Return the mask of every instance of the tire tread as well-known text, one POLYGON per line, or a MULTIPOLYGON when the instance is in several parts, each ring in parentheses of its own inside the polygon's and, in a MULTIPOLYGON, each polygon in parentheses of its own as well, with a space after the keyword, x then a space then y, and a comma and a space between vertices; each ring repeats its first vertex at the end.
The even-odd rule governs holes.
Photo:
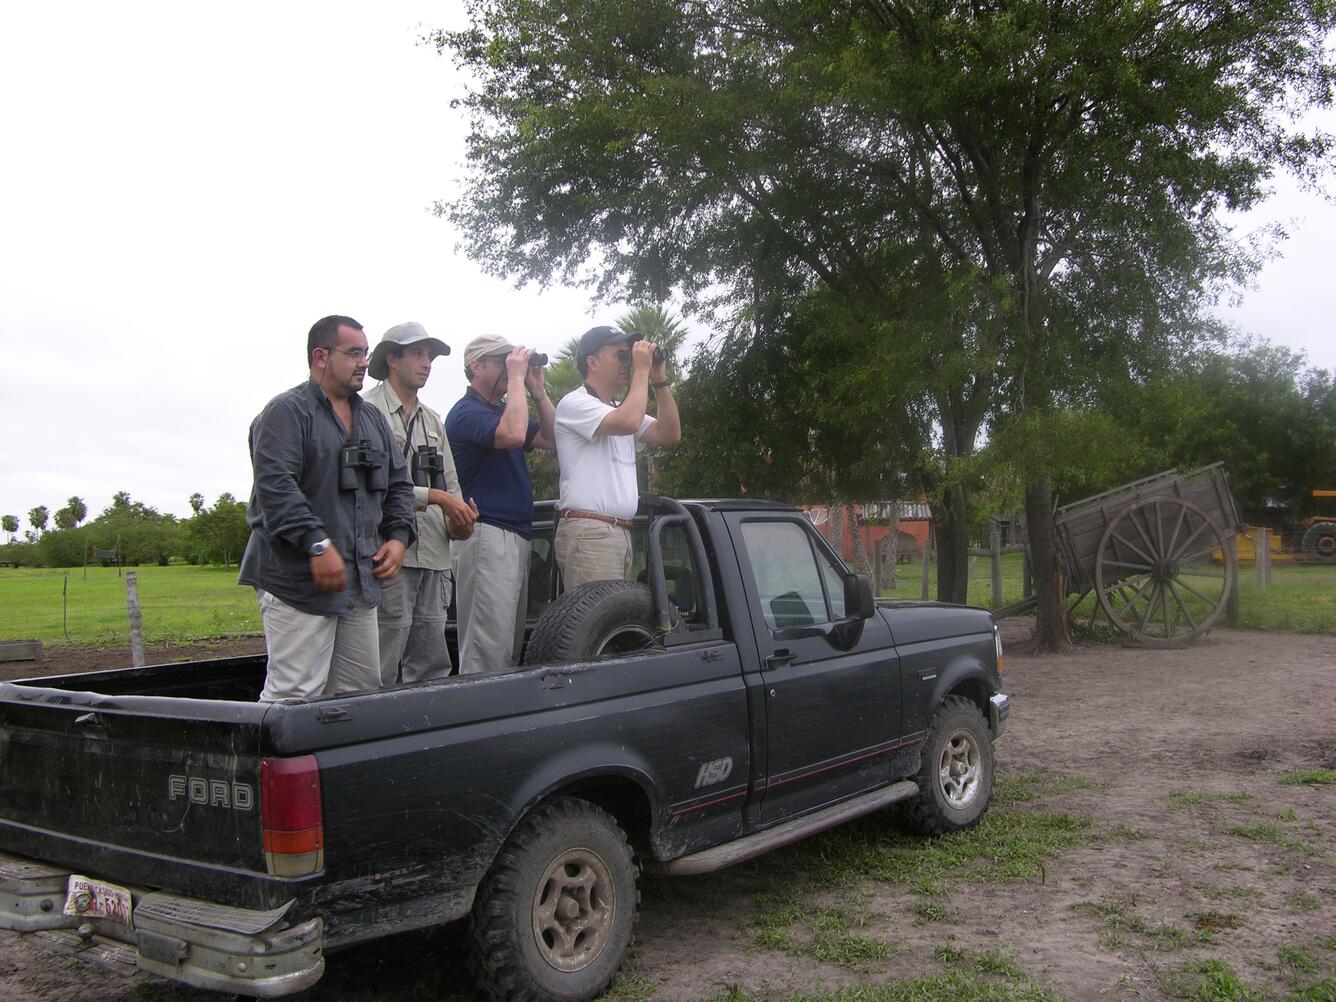
POLYGON ((995 778, 995 766, 990 763, 990 783, 984 808, 975 819, 962 826, 951 823, 942 813, 937 803, 935 793, 937 757, 932 751, 936 736, 940 733, 946 719, 956 712, 964 711, 973 715, 982 726, 985 741, 991 742, 988 727, 977 705, 965 696, 947 696, 933 716, 919 770, 915 777, 920 790, 916 796, 906 801, 905 817, 911 829, 923 835, 936 836, 966 829, 978 823, 986 812, 992 796, 992 785, 995 778))
POLYGON ((640 914, 639 864, 629 845, 626 834, 614 817, 592 802, 570 797, 556 797, 542 804, 526 815, 503 846, 487 875, 478 888, 468 928, 468 962, 474 981, 489 999, 499 1002, 548 1002, 550 996, 525 978, 523 965, 516 958, 509 942, 509 927, 513 917, 505 902, 515 900, 520 868, 538 840, 555 827, 592 821, 606 825, 625 846, 632 870, 631 937, 621 958, 600 984, 585 996, 594 999, 613 983, 634 940, 634 930, 640 914))

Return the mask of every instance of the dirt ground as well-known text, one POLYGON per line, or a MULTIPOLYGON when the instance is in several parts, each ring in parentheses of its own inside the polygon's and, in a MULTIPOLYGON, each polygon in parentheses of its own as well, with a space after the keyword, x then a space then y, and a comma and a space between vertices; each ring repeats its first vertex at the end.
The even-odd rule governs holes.
MULTIPOLYGON (((1282 784, 1286 771, 1336 768, 1336 638, 1221 630, 1190 650, 1152 651, 1089 643, 1064 656, 1008 656, 1003 686, 1013 697, 1012 721, 996 749, 1000 777, 1043 773, 1080 782, 1040 784, 1035 802, 1018 806, 1088 818, 1088 838, 1046 859, 1041 876, 1007 882, 962 880, 933 902, 936 916, 909 887, 872 878, 807 900, 811 909, 857 899, 858 936, 888 945, 885 955, 851 963, 761 940, 756 930, 774 882, 811 855, 813 840, 705 879, 645 878, 638 941, 615 997, 640 1000, 783 999, 942 974, 954 964, 992 971, 1014 986, 1032 980, 1059 999, 1286 998, 1305 981, 1336 974, 1336 786, 1282 784), (1222 961, 1254 995, 1229 994, 1229 985, 1199 995, 1204 961, 1222 961)), ((331 955, 326 976, 307 996, 311 1000, 469 999, 458 971, 461 958, 458 930, 446 928, 331 955)), ((210 1000, 220 996, 104 973, 0 933, 0 998, 15 1002, 70 1000, 210 1000)), ((124 652, 51 652, 40 665, 2 666, 6 678, 127 664, 124 652)), ((207 654, 253 653, 258 639, 209 647, 207 654)), ((166 661, 205 652, 172 647, 166 661)), ((1008 634, 1024 628, 1024 621, 1007 621, 1008 634)))

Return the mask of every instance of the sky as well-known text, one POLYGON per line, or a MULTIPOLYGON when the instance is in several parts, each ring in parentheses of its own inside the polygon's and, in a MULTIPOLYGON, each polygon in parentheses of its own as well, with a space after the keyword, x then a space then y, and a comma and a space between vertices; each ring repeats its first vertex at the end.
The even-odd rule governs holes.
MULTIPOLYGON (((8 365, 0 379, 0 514, 26 515, 38 503, 53 511, 78 494, 95 517, 120 489, 164 512, 188 516, 191 494, 249 496, 246 428, 268 398, 305 379, 305 333, 319 316, 341 312, 362 321, 373 344, 389 326, 415 319, 456 351, 438 362, 421 398, 443 414, 463 392, 462 348, 476 334, 498 333, 551 354, 593 324, 614 322, 626 305, 593 302, 587 289, 525 287, 486 276, 457 249, 458 236, 430 207, 461 191, 467 121, 448 105, 465 90, 452 62, 418 40, 431 27, 464 25, 463 3, 414 0, 207 4, 144 3, 5 4, 0 18, 0 340, 8 365)), ((1282 181, 1266 209, 1239 222, 1244 227, 1285 221, 1291 238, 1229 318, 1244 330, 1307 352, 1310 364, 1336 369, 1336 342, 1326 326, 1336 314, 1336 208, 1282 181)))

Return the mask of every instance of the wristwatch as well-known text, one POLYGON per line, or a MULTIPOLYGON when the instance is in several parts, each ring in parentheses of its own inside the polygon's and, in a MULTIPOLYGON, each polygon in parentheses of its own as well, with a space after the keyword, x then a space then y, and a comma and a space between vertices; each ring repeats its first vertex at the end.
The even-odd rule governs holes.
POLYGON ((323 555, 332 543, 331 539, 326 537, 310 545, 307 552, 312 556, 319 556, 323 555))

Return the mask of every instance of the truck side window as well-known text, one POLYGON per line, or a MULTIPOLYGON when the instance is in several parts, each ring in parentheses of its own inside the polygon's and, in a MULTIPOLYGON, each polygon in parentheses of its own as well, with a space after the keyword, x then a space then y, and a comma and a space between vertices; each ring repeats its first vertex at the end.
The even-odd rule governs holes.
POLYGON ((800 524, 790 521, 749 521, 742 524, 742 532, 763 615, 770 629, 778 630, 832 621, 844 616, 843 575, 833 566, 825 555, 814 551, 808 533, 800 524))

